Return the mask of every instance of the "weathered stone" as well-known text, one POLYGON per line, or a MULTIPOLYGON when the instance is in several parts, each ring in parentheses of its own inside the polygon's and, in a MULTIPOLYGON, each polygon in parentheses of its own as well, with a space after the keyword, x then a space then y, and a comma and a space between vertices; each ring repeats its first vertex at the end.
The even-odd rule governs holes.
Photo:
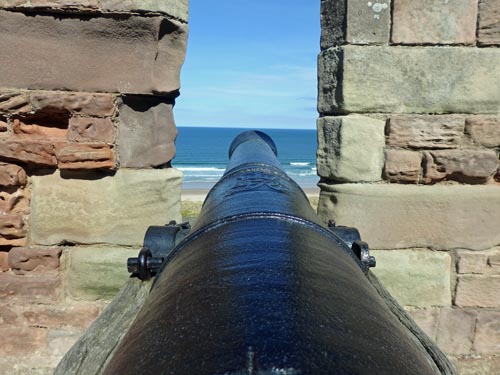
POLYGON ((81 329, 85 329, 96 319, 99 314, 99 308, 86 303, 85 305, 79 304, 75 304, 68 306, 57 306, 31 305, 22 312, 22 315, 29 325, 48 328, 76 327, 81 329))
POLYGON ((12 248, 9 253, 9 265, 11 269, 13 269, 16 274, 24 274, 31 271, 41 271, 54 270, 59 268, 59 259, 62 249, 60 248, 12 248))
POLYGON ((181 172, 171 168, 156 170, 133 170, 121 169, 113 176, 102 177, 97 174, 88 173, 77 178, 62 178, 58 172, 44 176, 33 176, 33 197, 31 207, 31 217, 30 236, 33 244, 50 245, 58 244, 64 241, 89 244, 102 243, 125 245, 141 245, 146 229, 151 225, 163 225, 172 220, 181 221, 180 206, 181 172))
POLYGON ((22 119, 17 118, 13 120, 13 132, 18 135, 25 135, 30 137, 30 140, 34 140, 36 138, 41 138, 43 141, 51 139, 65 139, 67 132, 67 123, 66 126, 62 128, 55 126, 46 126, 46 124, 40 125, 33 123, 27 124, 21 121, 22 119))
POLYGON ((126 265, 128 257, 136 257, 140 248, 130 249, 114 247, 102 247, 73 248, 69 253, 66 276, 66 286, 68 294, 73 298, 80 300, 88 300, 111 299, 115 296, 128 279, 130 275, 127 271, 126 265), (89 273, 94 276, 89 278, 89 273))
POLYGON ((470 184, 487 182, 497 171, 499 163, 498 155, 495 151, 477 150, 438 150, 434 151, 424 152, 424 172, 423 181, 427 183, 432 183, 444 180, 453 180, 470 184))
POLYGON ((20 188, 12 192, 4 191, 0 191, 0 215, 7 214, 19 215, 20 214, 29 214, 30 193, 28 189, 20 188))
POLYGON ((373 254, 377 260, 377 266, 374 270, 375 274, 394 297, 402 305, 422 307, 439 306, 449 306, 451 303, 450 280, 451 266, 451 258, 449 254, 444 252, 437 252, 420 249, 418 250, 372 250, 373 254))
POLYGON ((458 148, 461 144, 464 132, 464 117, 444 115, 440 116, 422 115, 393 115, 389 120, 387 129, 388 133, 387 140, 388 145, 396 147, 420 149, 439 149, 458 148))
POLYGON ((475 325, 476 324, 477 312, 459 309, 442 309, 440 313, 437 337, 437 345, 448 354, 461 355, 465 355, 470 354, 474 337, 475 325))
POLYGON ((30 0, 30 7, 57 8, 64 8, 85 10, 86 9, 95 9, 99 6, 98 0, 83 0, 79 1, 75 0, 30 0))
POLYGON ((58 167, 61 169, 113 169, 116 165, 114 150, 111 146, 104 144, 94 144, 72 143, 55 144, 55 152, 58 163, 58 167))
POLYGON ((57 297, 60 284, 60 280, 59 276, 53 274, 34 277, 30 277, 18 275, 14 275, 7 273, 0 273, 0 299, 8 297, 21 297, 24 301, 35 300, 55 300, 57 297))
POLYGON ((0 271, 8 271, 10 268, 8 262, 8 252, 2 251, 0 251, 0 271))
POLYGON ((320 15, 321 23, 321 50, 324 50, 334 46, 343 44, 345 41, 346 10, 347 10, 346 0, 321 0, 321 11, 320 15))
POLYGON ((391 182, 400 183, 418 183, 420 175, 422 157, 420 153, 418 152, 402 150, 394 150, 388 149, 385 153, 384 179, 385 179, 391 182))
POLYGON ((497 355, 500 351, 500 311, 492 311, 482 310, 478 312, 478 316, 474 344, 474 351, 482 355, 497 355))
POLYGON ((28 327, 0 327, 0 356, 31 354, 39 350, 44 350, 47 346, 47 333, 45 329, 28 327))
POLYGON ((491 375, 500 373, 500 356, 480 357, 474 356, 469 357, 462 357, 454 358, 454 363, 456 367, 458 374, 463 375, 491 375))
POLYGON ((68 134, 67 136, 69 141, 84 142, 95 142, 112 143, 114 140, 114 126, 112 121, 108 118, 85 117, 75 116, 70 118, 69 125, 68 134))
POLYGON ((500 248, 496 248, 486 251, 477 251, 459 250, 457 253, 458 259, 457 272, 461 274, 496 274, 500 275, 500 248))
POLYGON ((8 214, 4 215, 0 215, 0 245, 23 245, 25 242, 25 238, 27 230, 25 224, 21 215, 15 215, 8 214))
POLYGON ((30 104, 29 97, 26 92, 10 91, 6 91, 4 92, 0 92, 0 111, 12 114, 22 113, 26 113, 31 111, 32 109, 30 104))
POLYGON ((500 300, 499 296, 500 286, 500 276, 492 275, 494 276, 470 276, 459 276, 457 282, 455 302, 456 305, 462 307, 500 307, 500 300))
POLYGON ((392 42, 398 44, 475 44, 477 15, 477 0, 456 0, 452 2, 437 0, 422 0, 418 1, 404 0, 394 0, 393 14, 392 35, 392 42))
POLYGON ((3 305, 0 309, 0 315, 4 324, 14 324, 18 322, 18 314, 11 308, 9 306, 3 305))
POLYGON ((352 1, 347 1, 347 42, 354 44, 388 44, 389 40, 391 17, 391 7, 390 0, 372 1, 358 0, 352 1))
POLYGON ((93 16, 67 17, 55 17, 43 15, 32 16, 17 12, 0 11, 0 50, 11 52, 0 55, 0 87, 10 87, 36 89, 136 93, 141 94, 164 93, 175 95, 179 88, 179 73, 185 55, 187 32, 187 25, 162 17, 141 17, 137 16, 117 17, 99 17, 93 16), (19 64, 18 61, 36 61, 36 64, 19 64))
POLYGON ((478 32, 477 30, 478 38, 478 43, 482 45, 500 45, 500 0, 480 0, 479 5, 478 32))
POLYGON ((4 120, 6 119, 2 117, 0 117, 0 133, 3 133, 8 131, 9 129, 8 123, 4 120))
POLYGON ((150 97, 126 96, 122 104, 119 109, 120 114, 119 139, 120 165, 127 168, 148 168, 163 165, 172 160, 175 155, 175 146, 174 142, 177 135, 177 131, 172 112, 172 100, 150 97))
POLYGON ((55 166, 58 164, 54 154, 54 148, 52 144, 43 142, 37 142, 25 138, 15 137, 17 138, 5 139, 0 139, 0 159, 14 160, 14 161, 30 163, 46 166, 55 166))
POLYGON ((48 351, 49 355, 60 358, 71 348, 80 337, 83 332, 79 330, 49 330, 47 340, 48 338, 48 351))
POLYGON ((318 212, 323 220, 333 219, 340 225, 353 226, 358 228, 363 238, 373 248, 385 249, 427 247, 446 250, 456 248, 478 250, 488 249, 500 244, 500 233, 497 226, 500 221, 500 197, 498 186, 466 186, 462 185, 444 186, 422 186, 391 184, 351 184, 331 185, 320 183, 321 191, 318 212))
POLYGON ((439 315, 440 310, 435 308, 427 308, 423 309, 419 308, 412 308, 408 311, 412 318, 425 333, 434 341, 436 340, 438 327, 439 315))
POLYGON ((317 124, 318 130, 317 169, 319 176, 336 181, 347 181, 351 182, 368 181, 381 181, 384 162, 384 147, 385 143, 384 132, 385 123, 379 120, 357 115, 337 117, 324 117, 319 119, 317 124))
POLYGON ((19 166, 14 164, 4 163, 0 162, 0 186, 16 186, 25 185, 27 182, 27 178, 26 173, 23 168, 19 166))
POLYGON ((114 105, 114 97, 112 94, 102 93, 65 92, 58 91, 31 91, 30 94, 32 103, 35 110, 39 111, 47 108, 51 108, 75 114, 102 117, 113 115, 115 110, 114 105))
POLYGON ((421 113, 500 113, 500 89, 496 77, 500 76, 500 50, 493 48, 432 47, 364 46, 347 45, 340 48, 323 51, 319 57, 319 89, 318 108, 321 114, 343 114, 352 112, 421 113), (366 64, 375 60, 377 64, 366 64))
POLYGON ((466 125, 465 130, 473 142, 482 146, 489 147, 500 147, 500 116, 493 116, 477 115, 475 116, 471 116, 466 119, 466 125))
POLYGON ((103 10, 110 11, 129 11, 150 12, 163 13, 173 17, 184 22, 188 22, 188 1, 186 0, 161 1, 153 0, 100 0, 100 4, 103 10))

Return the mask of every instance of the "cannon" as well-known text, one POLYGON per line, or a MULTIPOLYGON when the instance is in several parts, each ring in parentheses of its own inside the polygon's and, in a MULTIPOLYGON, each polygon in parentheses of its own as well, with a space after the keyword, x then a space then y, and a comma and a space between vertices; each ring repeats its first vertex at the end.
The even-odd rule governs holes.
POLYGON ((145 280, 156 275, 151 291, 135 320, 114 352, 104 371, 106 375, 143 374, 209 375, 264 374, 358 374, 432 375, 450 373, 439 359, 439 351, 417 337, 372 282, 370 268, 376 264, 356 228, 336 226, 334 222, 323 223, 313 210, 304 192, 283 170, 278 162, 276 146, 270 137, 259 131, 248 131, 237 136, 230 146, 228 166, 223 176, 209 192, 194 226, 172 223, 164 227, 153 227, 148 230, 144 247, 138 257, 128 260, 129 271, 145 280))

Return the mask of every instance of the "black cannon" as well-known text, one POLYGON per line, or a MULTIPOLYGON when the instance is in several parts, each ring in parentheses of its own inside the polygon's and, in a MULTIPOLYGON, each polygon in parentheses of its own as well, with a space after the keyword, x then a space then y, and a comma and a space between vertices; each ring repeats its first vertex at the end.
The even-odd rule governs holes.
POLYGON ((149 297, 106 367, 105 374, 174 374, 178 375, 269 374, 414 374, 425 375, 442 373, 422 346, 395 315, 367 277, 375 261, 356 229, 336 226, 332 221, 326 226, 314 212, 301 188, 282 170, 276 157, 277 151, 274 142, 264 133, 253 131, 240 134, 233 142, 229 151, 230 160, 224 175, 208 194, 194 228, 173 223, 169 226, 153 228, 139 257, 129 260, 129 270, 145 278, 158 273, 149 297), (190 231, 180 242, 174 240, 190 231))

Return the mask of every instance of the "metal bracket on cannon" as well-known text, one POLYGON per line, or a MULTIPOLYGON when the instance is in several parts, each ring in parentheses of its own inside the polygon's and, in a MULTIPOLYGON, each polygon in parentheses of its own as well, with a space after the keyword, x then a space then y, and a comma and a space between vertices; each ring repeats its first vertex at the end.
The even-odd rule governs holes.
POLYGON ((137 275, 142 280, 148 280, 153 276, 157 274, 161 269, 165 260, 177 244, 187 235, 191 228, 190 224, 186 222, 179 224, 172 220, 170 223, 164 226, 150 226, 147 230, 144 239, 143 247, 136 258, 128 258, 127 263, 128 272, 137 275))
POLYGON ((355 227, 336 226, 335 220, 328 220, 328 228, 345 242, 347 246, 351 248, 351 249, 361 262, 363 266, 363 270, 366 274, 368 272, 369 268, 376 267, 376 260, 374 256, 370 256, 369 247, 367 243, 361 240, 361 237, 359 232, 355 227))

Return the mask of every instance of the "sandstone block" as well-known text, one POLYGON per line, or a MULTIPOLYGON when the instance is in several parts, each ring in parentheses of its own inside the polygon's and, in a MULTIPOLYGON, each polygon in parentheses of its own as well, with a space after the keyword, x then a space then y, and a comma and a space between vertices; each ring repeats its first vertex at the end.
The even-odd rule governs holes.
POLYGON ((181 173, 174 169, 148 170, 131 170, 121 169, 113 176, 102 176, 90 173, 72 176, 76 178, 62 178, 58 171, 51 175, 33 177, 33 196, 31 208, 31 218, 30 235, 33 244, 52 245, 67 242, 88 244, 103 243, 126 245, 141 245, 146 229, 151 225, 163 225, 172 220, 181 221, 180 198, 181 173))
POLYGON ((116 165, 114 150, 111 146, 104 144, 94 144, 72 143, 55 144, 55 152, 59 169, 113 169, 116 165))
POLYGON ((69 122, 68 135, 67 133, 68 140, 78 142, 93 142, 112 143, 114 140, 114 123, 108 118, 84 117, 75 116, 70 118, 69 122))
POLYGON ((103 10, 108 11, 128 11, 149 12, 162 13, 173 17, 183 22, 188 22, 188 0, 159 1, 155 0, 100 0, 100 4, 103 10))
POLYGON ((121 167, 130 168, 148 168, 160 166, 165 164, 172 160, 175 155, 175 141, 177 133, 172 111, 173 104, 172 100, 150 97, 126 96, 120 108, 119 141, 120 163, 121 167))
POLYGON ((392 42, 398 44, 475 44, 478 0, 459 0, 451 2, 438 0, 423 0, 419 1, 403 0, 394 0, 392 34, 392 42))
POLYGON ((318 174, 322 177, 337 181, 357 182, 362 181, 381 181, 384 161, 384 149, 385 143, 384 132, 385 122, 375 119, 357 115, 338 117, 325 117, 318 119, 318 137, 317 166, 318 174))
POLYGON ((129 257, 136 257, 140 249, 129 249, 114 247, 102 247, 78 248, 73 248, 69 253, 66 277, 66 285, 68 294, 75 299, 91 300, 108 299, 112 299, 130 276, 127 270, 126 264, 129 257), (89 277, 90 273, 94 277, 89 277))
POLYGON ((444 350, 447 354, 462 355, 470 354, 474 337, 477 314, 478 312, 459 309, 441 309, 439 320, 439 325, 436 342, 440 349, 444 350))
POLYGON ((478 43, 482 45, 500 45, 500 0, 480 0, 479 3, 478 32, 478 43))
POLYGON ((4 215, 0 215, 0 245, 24 245, 27 229, 24 222, 22 215, 17 215, 8 214, 4 215))
POLYGON ((4 117, 0 117, 0 133, 2 133, 7 132, 9 128, 8 123, 7 123, 5 118, 4 117))
POLYGON ((477 115, 475 116, 471 116, 466 119, 466 125, 465 130, 471 139, 473 143, 486 147, 500 147, 500 116, 493 116, 477 115))
POLYGON ((389 40, 391 17, 391 5, 390 0, 372 1, 357 0, 353 1, 347 1, 347 42, 354 44, 388 44, 389 40))
POLYGON ((475 356, 471 357, 462 357, 454 358, 454 364, 457 370, 457 373, 461 375, 477 375, 496 374, 500 374, 500 356, 480 357, 475 356))
POLYGON ((3 112, 11 114, 26 113, 30 112, 32 109, 29 98, 28 94, 25 92, 20 92, 12 90, 5 91, 0 91, 0 112, 3 112))
POLYGON ((0 186, 16 186, 25 185, 27 182, 27 177, 25 172, 23 168, 19 166, 14 164, 4 163, 0 162, 0 186))
POLYGON ((496 77, 500 76, 500 50, 492 48, 439 47, 361 46, 348 45, 340 48, 324 51, 320 54, 318 66, 319 87, 318 108, 321 114, 343 114, 352 112, 419 113, 500 113, 500 87, 496 83, 496 77), (378 63, 367 66, 368 61, 375 61, 378 63), (340 86, 336 81, 343 82, 340 86))
POLYGON ((68 91, 29 91, 31 102, 35 111, 39 111, 48 108, 54 109, 75 114, 100 117, 112 116, 115 110, 114 103, 114 97, 112 94, 102 93, 67 92, 68 91))
POLYGON ((10 268, 8 262, 8 252, 2 251, 0 251, 0 271, 8 271, 10 268))
POLYGON ((423 331, 434 341, 436 340, 440 310, 435 308, 427 308, 423 309, 419 308, 412 308, 408 310, 408 311, 412 318, 423 331))
POLYGON ((7 189, 4 191, 0 191, 0 215, 8 214, 13 215, 24 215, 29 214, 30 193, 28 189, 18 188, 17 190, 7 189))
MULTIPOLYGON (((13 126, 12 126, 14 134, 25 136, 29 136, 30 140, 40 139, 42 142, 51 139, 65 139, 67 132, 67 121, 63 118, 66 117, 54 112, 54 117, 58 118, 54 123, 45 123, 46 117, 51 115, 45 114, 39 117, 37 115, 35 118, 31 117, 27 119, 28 124, 24 122, 26 120, 17 118, 13 120, 13 126), (65 126, 61 127, 56 126, 60 124, 60 117, 63 117, 62 123, 65 126), (41 126, 35 122, 42 123, 41 126)), ((53 119, 49 119, 49 122, 52 122, 53 119)))
POLYGON ((28 355, 41 350, 45 350, 47 346, 47 333, 45 329, 28 327, 0 327, 0 356, 11 356, 28 355))
POLYGON ((60 358, 73 346, 83 333, 81 330, 66 330, 52 329, 48 331, 47 339, 48 343, 48 351, 49 355, 58 358, 60 358))
POLYGON ((0 315, 4 324, 16 324, 18 321, 18 315, 14 309, 6 305, 5 305, 0 308, 0 315))
POLYGON ((461 144, 464 133, 464 117, 444 115, 440 116, 422 115, 394 115, 389 120, 387 130, 388 131, 387 142, 388 145, 396 147, 420 149, 439 149, 458 148, 461 144))
POLYGON ((497 171, 499 163, 498 155, 495 151, 477 150, 437 150, 424 153, 424 173, 423 180, 427 183, 437 182, 443 180, 453 180, 471 184, 487 182, 497 171))
POLYGON ((394 150, 388 149, 385 153, 384 179, 396 183, 418 183, 421 171, 421 162, 422 158, 420 153, 418 152, 402 150, 394 150))
POLYGON ((457 273, 461 274, 493 274, 500 275, 500 248, 496 248, 486 251, 475 251, 461 250, 457 251, 458 261, 457 273))
POLYGON ((489 276, 472 276, 466 275, 458 277, 456 290, 455 303, 457 306, 464 307, 500 307, 500 300, 499 296, 500 284, 500 276, 495 275, 489 276))
POLYGON ((318 213, 325 222, 330 218, 340 225, 353 226, 358 228, 363 238, 373 248, 385 249, 427 247, 446 250, 455 248, 478 250, 488 249, 500 243, 500 233, 497 226, 500 221, 500 194, 497 186, 466 186, 462 185, 446 186, 423 186, 388 184, 351 184, 331 185, 320 183, 321 190, 318 213))
POLYGON ((145 94, 162 93, 176 94, 179 87, 179 73, 185 55, 187 32, 187 25, 162 17, 141 17, 137 16, 117 17, 104 17, 84 16, 85 21, 75 17, 53 17, 49 15, 38 15, 34 17, 16 12, 0 11, 0 49, 11 53, 0 55, 0 87, 57 90, 100 92, 115 92, 145 94), (36 61, 36 64, 19 64, 18 61, 36 61))
POLYGON ((81 329, 86 329, 95 319, 99 314, 99 307, 86 304, 84 305, 80 304, 76 304, 61 306, 31 305, 22 311, 22 316, 29 325, 46 328, 60 328, 75 327, 81 329))
POLYGON ((57 299, 60 284, 60 280, 59 276, 54 274, 32 277, 18 275, 14 275, 7 273, 0 273, 0 299, 16 297, 20 297, 24 302, 29 301, 51 301, 57 299))
POLYGON ((478 312, 476 332, 474 343, 474 351, 482 355, 497 355, 500 351, 500 311, 492 311, 482 310, 478 312))
POLYGON ((450 280, 451 266, 451 258, 449 254, 444 252, 437 252, 420 249, 418 250, 407 250, 395 251, 373 250, 373 254, 377 260, 377 266, 374 270, 374 272, 388 290, 395 298, 402 305, 422 307, 439 306, 449 306, 451 303, 450 280))
POLYGON ((347 0, 321 0, 321 18, 321 40, 320 44, 323 51, 335 45, 342 45, 345 41, 345 25, 347 5, 347 0))
POLYGON ((16 137, 17 138, 0 139, 0 158, 21 162, 53 167, 57 165, 57 161, 54 154, 54 149, 53 145, 49 143, 33 141, 26 138, 16 137))
POLYGON ((40 271, 55 270, 59 268, 59 259, 62 249, 60 248, 12 248, 9 253, 9 267, 17 274, 24 274, 33 271, 40 271))

